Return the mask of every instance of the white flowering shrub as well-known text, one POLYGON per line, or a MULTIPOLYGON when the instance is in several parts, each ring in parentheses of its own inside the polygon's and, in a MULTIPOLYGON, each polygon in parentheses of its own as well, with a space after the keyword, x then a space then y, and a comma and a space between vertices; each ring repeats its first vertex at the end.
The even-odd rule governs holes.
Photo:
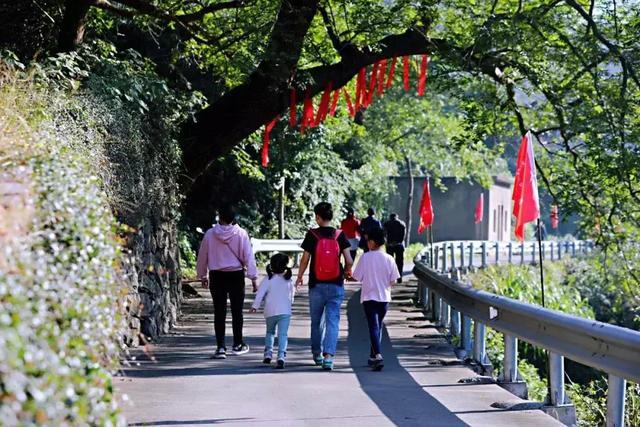
MULTIPOLYGON (((95 156, 85 147, 71 140, 65 140, 46 126, 42 102, 30 88, 8 80, 6 71, 0 71, 0 184, 12 181, 17 176, 21 177, 26 188, 24 205, 33 208, 11 213, 28 224, 23 229, 10 227, 9 221, 0 224, 0 425, 28 425, 51 426, 74 425, 125 425, 113 396, 111 374, 117 367, 123 321, 120 294, 123 288, 118 265, 120 257, 115 230, 116 224, 95 166, 95 156)), ((9 216, 11 205, 0 209, 9 216)))

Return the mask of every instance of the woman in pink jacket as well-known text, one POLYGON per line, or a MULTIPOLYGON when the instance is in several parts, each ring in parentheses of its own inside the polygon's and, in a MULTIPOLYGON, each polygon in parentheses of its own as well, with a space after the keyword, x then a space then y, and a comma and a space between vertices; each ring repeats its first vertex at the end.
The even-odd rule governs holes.
POLYGON ((207 231, 202 241, 198 255, 197 272, 205 288, 209 287, 212 296, 214 307, 214 319, 217 348, 213 358, 226 359, 225 330, 227 303, 229 297, 232 316, 233 342, 232 354, 243 354, 249 352, 249 347, 243 342, 243 309, 245 294, 245 276, 252 280, 253 291, 256 291, 257 272, 255 259, 250 240, 246 231, 235 223, 235 212, 229 207, 220 210, 218 223, 207 231))

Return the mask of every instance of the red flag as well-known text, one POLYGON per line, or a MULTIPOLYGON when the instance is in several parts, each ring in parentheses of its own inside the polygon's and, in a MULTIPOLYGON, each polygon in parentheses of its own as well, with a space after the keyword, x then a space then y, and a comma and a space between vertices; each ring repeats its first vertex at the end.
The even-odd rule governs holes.
POLYGON ((537 182, 534 154, 531 133, 527 131, 527 135, 523 136, 517 159, 516 172, 512 197, 513 203, 513 214, 516 218, 515 234, 518 239, 524 241, 524 227, 526 223, 533 221, 539 218, 540 213, 537 182))
POLYGON ((477 201, 474 213, 474 223, 479 223, 483 221, 484 203, 484 193, 481 193, 480 196, 477 201))
POLYGON ((421 61, 419 78, 418 83, 418 96, 423 96, 425 88, 427 76, 427 70, 429 58, 427 54, 423 55, 421 61))
POLYGON ((427 226, 431 226, 433 223, 434 215, 432 206, 428 179, 425 180, 423 187, 423 191, 422 198, 420 206, 420 220, 418 228, 418 233, 422 233, 426 228, 427 226))
POLYGON ((292 88, 290 92, 290 110, 289 125, 291 128, 295 128, 297 124, 297 107, 296 92, 295 88, 292 88))
POLYGON ((385 81, 387 60, 383 59, 379 61, 378 78, 377 93, 378 95, 382 95, 383 93, 385 81))
POLYGON ((558 228, 559 218, 558 211, 558 207, 557 205, 553 205, 551 206, 550 219, 551 225, 553 229, 557 229, 558 228))
POLYGON ((333 117, 335 114, 336 108, 339 100, 340 90, 338 89, 333 92, 333 95, 329 112, 329 115, 333 117))
POLYGON ((279 114, 269 122, 270 123, 265 124, 265 128, 263 136, 262 157, 262 166, 267 168, 269 161, 269 152, 270 134, 273 128, 278 121, 280 117, 279 114))
POLYGON ((393 77, 394 77, 397 60, 397 57, 394 57, 392 60, 387 79, 386 84, 386 89, 390 88, 393 82, 393 77))
POLYGON ((355 116, 355 111, 352 103, 351 98, 349 94, 345 88, 343 91, 347 104, 350 116, 353 117, 355 116))
POLYGON ((404 55, 403 60, 403 75, 404 89, 407 93, 408 92, 410 88, 409 81, 409 57, 404 55))
POLYGON ((366 70, 363 66, 359 71, 356 82, 355 105, 355 111, 359 110, 365 96, 366 90, 366 70))
POLYGON ((314 127, 318 126, 322 122, 325 120, 328 112, 329 105, 332 88, 333 84, 332 81, 329 81, 322 96, 317 112, 314 123, 314 127))

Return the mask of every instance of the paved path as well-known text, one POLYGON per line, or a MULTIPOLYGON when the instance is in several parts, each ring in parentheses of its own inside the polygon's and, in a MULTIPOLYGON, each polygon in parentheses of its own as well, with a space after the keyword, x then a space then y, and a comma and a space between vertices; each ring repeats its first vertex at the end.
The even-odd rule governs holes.
POLYGON ((287 426, 335 424, 341 426, 385 426, 389 425, 454 426, 476 425, 489 426, 544 426, 560 424, 540 411, 507 411, 491 408, 493 402, 519 400, 495 384, 459 384, 458 379, 476 376, 473 372, 455 359, 450 344, 407 302, 414 291, 415 282, 397 288, 386 324, 383 347, 386 368, 381 372, 371 372, 366 363, 369 345, 365 319, 359 302, 358 285, 347 285, 336 367, 333 372, 326 372, 312 365, 309 346, 309 323, 306 290, 297 295, 290 332, 287 366, 282 372, 261 364, 265 321, 261 314, 245 315, 245 337, 253 351, 243 356, 231 356, 226 360, 211 360, 213 345, 212 305, 209 298, 187 300, 180 325, 155 348, 156 363, 139 351, 132 367, 125 369, 122 376, 114 380, 120 401, 125 393, 129 399, 122 404, 127 418, 132 426, 216 425, 221 424, 287 426))

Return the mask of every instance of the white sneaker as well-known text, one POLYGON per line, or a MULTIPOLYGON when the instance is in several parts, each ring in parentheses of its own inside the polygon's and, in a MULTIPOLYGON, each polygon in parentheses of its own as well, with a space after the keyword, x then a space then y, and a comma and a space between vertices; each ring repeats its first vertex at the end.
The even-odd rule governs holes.
POLYGON ((244 354, 249 352, 249 346, 243 343, 244 344, 242 344, 232 347, 232 353, 235 355, 239 355, 244 354))

